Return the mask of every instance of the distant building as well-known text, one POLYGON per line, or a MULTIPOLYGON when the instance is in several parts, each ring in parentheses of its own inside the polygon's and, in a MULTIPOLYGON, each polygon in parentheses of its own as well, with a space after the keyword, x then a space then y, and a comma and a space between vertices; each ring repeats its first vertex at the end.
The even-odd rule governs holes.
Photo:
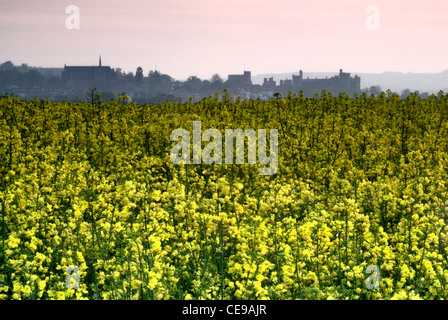
MULTIPOLYGON (((304 78, 302 69, 300 70, 298 75, 292 75, 292 79, 288 79, 280 80, 280 83, 277 87, 277 84, 273 77, 265 78, 262 85, 263 90, 273 90, 282 94, 286 94, 289 92, 297 92, 302 91, 307 96, 311 96, 324 90, 333 94, 337 94, 344 92, 350 95, 361 93, 360 82, 360 77, 356 75, 352 77, 347 73, 340 69, 339 74, 329 78, 321 79, 315 78, 317 79, 304 78)), ((244 74, 228 75, 228 79, 227 83, 232 87, 245 88, 251 90, 252 86, 251 75, 251 71, 244 71, 244 74)))
POLYGON ((292 75, 292 84, 295 86, 299 85, 302 81, 303 79, 303 71, 301 70, 300 69, 298 77, 297 75, 292 75))
POLYGON ((350 77, 350 73, 345 73, 341 68, 339 71, 339 75, 330 78, 320 79, 304 79, 302 70, 300 70, 299 75, 292 75, 291 83, 283 81, 280 85, 290 85, 294 91, 298 91, 302 90, 304 93, 311 94, 318 93, 325 90, 334 94, 337 94, 341 92, 344 92, 351 95, 357 93, 358 95, 361 91, 360 86, 360 77, 356 75, 354 77, 350 77))
POLYGON ((276 86, 276 81, 273 80, 273 77, 268 78, 264 78, 263 84, 262 87, 265 88, 275 88, 276 86))
POLYGON ((64 85, 77 88, 90 87, 94 86, 97 87, 103 87, 107 86, 111 84, 115 77, 115 71, 108 66, 102 66, 101 61, 101 55, 99 58, 99 66, 66 66, 65 64, 62 74, 62 80, 64 85))
POLYGON ((244 71, 244 73, 243 74, 229 75, 228 76, 228 82, 245 86, 250 86, 252 85, 251 76, 251 72, 249 71, 244 71))
POLYGON ((292 81, 291 79, 288 79, 284 80, 280 80, 280 86, 286 86, 291 87, 292 85, 292 81))

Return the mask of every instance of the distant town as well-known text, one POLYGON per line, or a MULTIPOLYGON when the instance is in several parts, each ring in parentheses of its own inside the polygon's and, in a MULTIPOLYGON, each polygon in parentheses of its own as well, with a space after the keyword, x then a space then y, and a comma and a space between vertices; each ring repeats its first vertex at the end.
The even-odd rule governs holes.
MULTIPOLYGON (((18 95, 22 99, 30 99, 35 97, 55 101, 77 101, 85 99, 88 92, 95 89, 102 94, 103 101, 116 98, 120 94, 126 94, 134 101, 140 104, 162 102, 167 100, 174 101, 198 101, 202 99, 227 90, 231 96, 243 99, 257 99, 268 100, 278 93, 285 97, 289 92, 297 93, 301 91, 306 96, 310 97, 325 90, 334 95, 339 95, 342 91, 351 96, 364 93, 378 95, 381 91, 381 86, 371 86, 367 88, 361 89, 361 78, 357 75, 352 76, 341 69, 333 77, 317 78, 312 78, 305 76, 302 70, 287 79, 281 79, 278 84, 272 77, 265 77, 262 84, 253 84, 251 71, 245 71, 241 74, 229 74, 226 80, 217 74, 213 75, 210 80, 203 80, 195 76, 191 76, 185 81, 177 81, 170 76, 153 69, 145 76, 142 68, 138 67, 135 72, 124 73, 120 68, 113 69, 109 66, 103 66, 100 55, 97 66, 64 66, 64 68, 32 68, 25 64, 16 67, 10 60, 0 64, 0 94, 18 95)), ((410 90, 401 94, 411 94, 410 90)))

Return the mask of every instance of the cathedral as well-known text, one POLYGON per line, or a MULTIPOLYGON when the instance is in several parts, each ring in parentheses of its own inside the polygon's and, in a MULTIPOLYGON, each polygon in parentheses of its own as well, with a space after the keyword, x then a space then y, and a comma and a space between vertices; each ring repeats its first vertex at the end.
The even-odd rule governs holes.
POLYGON ((106 87, 112 83, 115 77, 115 71, 108 66, 102 66, 101 61, 101 55, 99 58, 99 66, 64 66, 64 70, 62 73, 62 81, 67 87, 78 88, 105 87, 106 87))

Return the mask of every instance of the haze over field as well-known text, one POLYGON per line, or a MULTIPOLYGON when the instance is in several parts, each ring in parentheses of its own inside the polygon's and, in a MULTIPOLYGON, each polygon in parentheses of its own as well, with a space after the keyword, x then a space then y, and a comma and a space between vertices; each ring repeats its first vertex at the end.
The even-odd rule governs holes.
POLYGON ((337 73, 340 68, 352 74, 394 72, 435 73, 448 69, 448 3, 444 0, 378 1, 356 0, 333 1, 329 0, 306 1, 286 0, 270 1, 248 0, 153 0, 149 1, 137 0, 123 1, 107 0, 41 1, 2 0, 0 4, 0 38, 2 42, 0 61, 12 60, 15 64, 26 63, 34 66, 59 67, 66 65, 96 65, 99 53, 103 59, 103 64, 133 72, 141 65, 146 75, 151 70, 157 69, 177 79, 187 79, 191 74, 208 80, 214 73, 224 76, 250 69, 253 74, 297 72, 300 68, 305 71, 337 73), (66 10, 70 4, 79 7, 79 29, 69 30, 65 24, 70 15, 66 10), (373 18, 378 19, 377 28, 369 29, 365 23, 372 25, 373 18), (378 9, 378 14, 372 17, 373 11, 366 10, 371 5, 378 9))
MULTIPOLYGON (((380 86, 383 91, 389 89, 395 92, 399 93, 406 89, 413 91, 433 93, 437 93, 441 90, 448 92, 448 70, 444 70, 443 72, 433 73, 413 73, 393 72, 371 73, 361 73, 355 72, 355 74, 361 77, 361 88, 369 88, 372 86, 380 86)), ((277 74, 273 73, 256 75, 253 78, 253 84, 262 84, 264 78, 274 77, 272 78, 278 82, 283 79, 290 79, 293 74, 297 74, 298 72, 288 73, 277 74)), ((337 75, 337 71, 329 72, 304 72, 304 77, 309 79, 331 77, 337 75)))

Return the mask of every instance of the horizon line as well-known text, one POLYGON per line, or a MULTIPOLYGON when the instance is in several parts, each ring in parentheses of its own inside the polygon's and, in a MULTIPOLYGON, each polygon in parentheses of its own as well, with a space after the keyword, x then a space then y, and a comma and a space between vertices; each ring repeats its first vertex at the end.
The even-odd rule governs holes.
MULTIPOLYGON (((380 72, 373 72, 343 71, 354 75, 359 74, 375 74, 380 75, 386 73, 414 74, 437 74, 441 73, 448 72, 448 68, 437 72, 420 72, 406 71, 408 72, 400 71, 387 70, 380 72)), ((12 60, 0 61, 0 65, 4 63, 9 61, 13 63, 14 67, 21 67, 24 65, 29 68, 52 69, 63 69, 67 66, 72 67, 98 67, 98 64, 84 65, 71 65, 63 64, 65 65, 60 67, 52 66, 42 66, 30 65, 27 63, 15 64, 12 60)), ((339 68, 338 72, 332 71, 308 71, 301 69, 299 71, 279 72, 268 72, 253 74, 253 71, 245 69, 241 72, 247 71, 251 71, 253 77, 268 75, 274 75, 293 74, 297 72, 303 71, 303 73, 322 73, 326 74, 331 73, 339 73, 339 70, 344 70, 343 68, 339 68)), ((136 72, 134 71, 127 71, 120 67, 113 67, 109 65, 103 65, 102 63, 101 67, 111 67, 114 71, 117 69, 121 69, 123 73, 136 72)), ((150 71, 157 71, 160 73, 165 74, 159 70, 155 69, 150 69, 150 71)), ((218 73, 216 72, 212 72, 211 75, 212 76, 218 73)), ((231 75, 236 73, 229 73, 226 75, 231 75)), ((196 77, 200 78, 199 76, 196 77)))

